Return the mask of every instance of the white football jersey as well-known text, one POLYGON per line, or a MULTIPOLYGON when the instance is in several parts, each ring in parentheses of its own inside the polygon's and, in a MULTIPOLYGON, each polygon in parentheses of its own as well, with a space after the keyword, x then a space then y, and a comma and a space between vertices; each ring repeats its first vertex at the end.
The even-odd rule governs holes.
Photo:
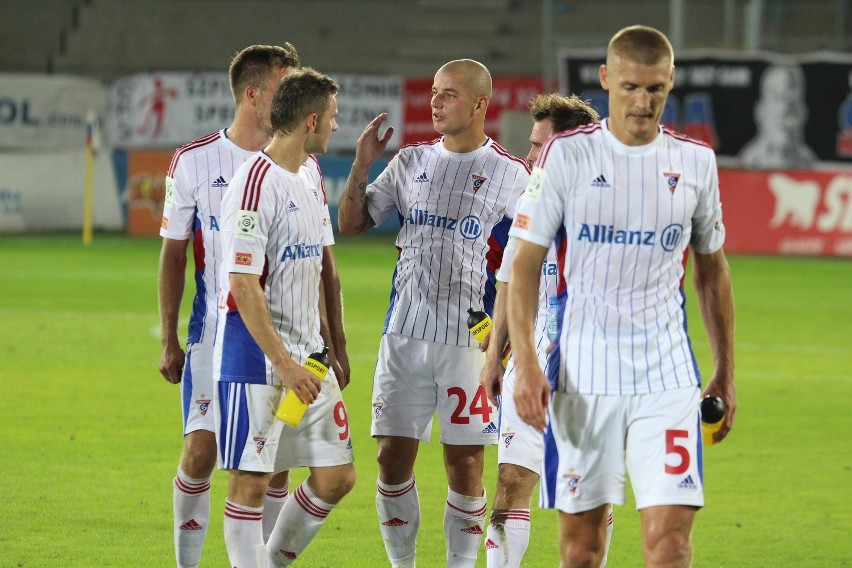
POLYGON ((558 288, 561 315, 558 348, 550 357, 560 361, 558 373, 550 377, 554 387, 564 392, 601 395, 641 394, 700 384, 700 377, 687 335, 683 276, 688 245, 698 253, 709 254, 721 249, 724 238, 715 154, 709 147, 662 127, 653 143, 635 148, 621 144, 608 129, 606 120, 552 137, 544 146, 509 234, 545 247, 554 245, 563 270, 558 288))
POLYGON ((392 159, 387 167, 367 189, 369 213, 377 226, 396 211, 402 224, 396 240, 399 256, 393 279, 391 298, 384 331, 449 345, 472 346, 473 342, 466 324, 468 308, 492 313, 496 286, 495 274, 500 265, 500 255, 488 255, 488 242, 495 228, 502 224, 506 233, 519 196, 526 186, 529 176, 525 163, 512 155, 489 138, 483 146, 469 153, 459 154, 445 150, 442 139, 403 147, 392 159))
MULTIPOLYGON (((192 239, 196 290, 191 313, 187 344, 200 343, 212 346, 216 330, 218 287, 218 271, 220 263, 220 208, 223 194, 237 169, 245 162, 257 154, 238 147, 228 137, 225 129, 200 138, 177 149, 174 154, 166 178, 166 192, 160 236, 176 240, 192 239)), ((310 156, 303 166, 319 187, 324 191, 320 168, 315 157, 310 156)), ((329 238, 334 239, 326 204, 325 217, 329 219, 327 226, 329 238)))
POLYGON ((280 167, 263 152, 237 170, 222 203, 222 268, 220 274, 220 316, 216 352, 221 362, 217 378, 223 381, 280 384, 280 379, 273 374, 271 364, 257 345, 242 320, 230 291, 230 273, 258 274, 267 300, 272 324, 294 361, 301 364, 311 352, 321 350, 323 343, 320 335, 319 290, 323 248, 331 243, 328 237, 329 220, 325 208, 325 196, 307 167, 303 166, 297 175, 280 167))

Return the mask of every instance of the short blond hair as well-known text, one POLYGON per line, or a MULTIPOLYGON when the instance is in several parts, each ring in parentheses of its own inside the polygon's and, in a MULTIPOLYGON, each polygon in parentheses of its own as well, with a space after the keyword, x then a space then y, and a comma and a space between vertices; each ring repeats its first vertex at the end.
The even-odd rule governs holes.
POLYGON ((654 65, 667 58, 672 66, 674 63, 674 54, 672 46, 665 34, 654 28, 640 25, 634 25, 622 29, 613 36, 608 45, 607 54, 608 65, 611 56, 618 56, 643 65, 654 65))
POLYGON ((482 64, 472 59, 461 59, 448 62, 441 67, 438 72, 460 73, 463 78, 463 83, 469 95, 475 98, 482 96, 491 98, 492 90, 492 80, 491 75, 487 68, 482 64))

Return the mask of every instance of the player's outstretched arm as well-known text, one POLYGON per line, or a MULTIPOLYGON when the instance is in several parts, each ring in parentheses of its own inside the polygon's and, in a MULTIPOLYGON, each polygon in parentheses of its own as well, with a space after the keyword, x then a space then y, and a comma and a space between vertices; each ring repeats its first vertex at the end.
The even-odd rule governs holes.
POLYGON ((269 311, 259 275, 243 273, 231 273, 229 276, 231 292, 242 319, 256 343, 273 364, 274 372, 282 381, 286 387, 294 391, 302 402, 312 403, 320 393, 321 383, 317 377, 293 361, 271 323, 269 311))
POLYGON ((508 292, 508 321, 509 333, 512 338, 512 345, 516 376, 514 400, 519 417, 539 431, 544 431, 546 424, 546 410, 550 396, 550 386, 539 364, 533 336, 538 302, 541 268, 547 253, 547 248, 519 239, 511 267, 512 280, 508 292))
POLYGON ((175 240, 164 237, 161 250, 158 275, 158 293, 162 348, 159 370, 167 381, 173 384, 180 383, 185 360, 185 354, 181 346, 177 331, 180 306, 185 284, 185 271, 187 259, 187 251, 188 240, 175 240))
POLYGON ((386 129, 383 136, 379 137, 379 131, 382 124, 387 117, 387 113, 382 113, 369 123, 358 139, 356 145, 356 154, 350 174, 340 199, 338 213, 338 227, 343 234, 352 235, 362 234, 375 224, 369 214, 367 201, 366 190, 370 167, 385 151, 388 143, 394 131, 392 127, 386 129))
POLYGON ((712 351, 714 364, 713 376, 706 386, 705 395, 719 396, 724 402, 726 415, 725 422, 722 427, 713 437, 716 442, 723 440, 733 426, 737 404, 734 381, 734 328, 735 324, 734 305, 730 270, 724 253, 721 249, 711 254, 694 254, 693 278, 698 302, 712 351))

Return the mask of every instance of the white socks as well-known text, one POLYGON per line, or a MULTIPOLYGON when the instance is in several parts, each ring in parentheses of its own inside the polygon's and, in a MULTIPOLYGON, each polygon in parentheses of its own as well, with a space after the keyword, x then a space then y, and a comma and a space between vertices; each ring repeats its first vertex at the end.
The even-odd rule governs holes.
POLYGON ((519 568, 529 543, 530 535, 530 509, 503 509, 492 511, 485 544, 488 568, 519 568))
POLYGON ((264 500, 262 525, 263 529, 263 537, 264 543, 268 541, 276 522, 280 512, 284 505, 288 497, 289 491, 289 485, 282 488, 276 488, 268 487, 264 500))
POLYGON ((255 568, 257 564, 257 548, 263 546, 262 519, 262 507, 251 507, 234 503, 226 499, 224 518, 224 536, 231 567, 240 568, 255 568))
POLYGON ((267 544, 268 555, 270 566, 277 567, 290 565, 302 553, 320 529, 334 506, 319 499, 310 488, 307 482, 303 482, 283 506, 279 515, 278 520, 267 544))
POLYGON ((453 568, 474 568, 485 522, 487 500, 484 490, 482 496, 478 497, 465 496, 448 489, 448 495, 444 517, 444 530, 447 546, 447 566, 453 568))
POLYGON ((199 479, 189 478, 179 466, 174 482, 173 497, 174 525, 174 540, 176 560, 178 568, 193 568, 198 566, 203 548, 209 523, 210 509, 210 477, 199 479))
POLYGON ((389 485, 377 480, 377 489, 376 504, 380 525, 380 529, 388 557, 393 567, 414 567, 416 540, 420 522, 420 512, 419 499, 413 475, 408 481, 397 485, 389 485))

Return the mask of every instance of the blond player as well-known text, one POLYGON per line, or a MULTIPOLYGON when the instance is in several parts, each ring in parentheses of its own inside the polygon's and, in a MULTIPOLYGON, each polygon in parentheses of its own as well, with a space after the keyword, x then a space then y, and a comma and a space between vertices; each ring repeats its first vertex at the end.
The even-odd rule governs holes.
POLYGON ((609 118, 553 137, 543 147, 510 231, 519 240, 512 265, 508 320, 516 365, 515 401, 519 417, 540 431, 546 429, 548 410, 557 454, 546 454, 545 476, 554 489, 554 506, 560 510, 562 564, 567 567, 595 565, 604 551, 600 526, 612 503, 624 504, 626 475, 630 477, 642 523, 643 558, 648 566, 685 567, 692 561, 691 532, 696 510, 704 504, 698 399, 701 380, 686 331, 683 280, 685 254, 693 252, 695 288, 713 354, 714 372, 705 392, 722 398, 728 410, 726 422, 715 437, 719 442, 732 427, 736 405, 733 358, 734 314, 730 274, 722 247, 724 236, 715 157, 711 148, 662 127, 659 121, 674 80, 674 55, 667 37, 656 29, 635 25, 615 33, 608 46, 606 64, 600 67, 601 86, 609 93, 609 118), (551 244, 555 245, 561 271, 558 284, 559 314, 557 336, 545 377, 536 354, 532 332, 537 303, 541 265, 551 244))

